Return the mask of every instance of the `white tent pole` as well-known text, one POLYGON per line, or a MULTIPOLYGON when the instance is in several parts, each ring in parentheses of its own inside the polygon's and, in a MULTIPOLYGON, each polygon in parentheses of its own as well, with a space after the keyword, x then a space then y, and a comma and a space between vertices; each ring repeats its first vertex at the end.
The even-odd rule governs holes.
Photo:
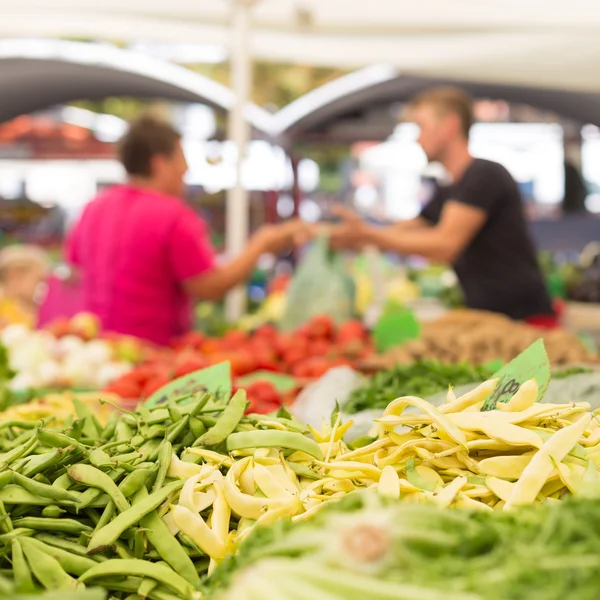
MULTIPOLYGON (((227 194, 226 215, 226 249, 230 260, 242 253, 247 242, 249 230, 249 211, 248 194, 242 179, 242 167, 250 134, 250 128, 244 114, 246 104, 250 100, 252 77, 252 61, 249 40, 251 7, 257 0, 233 0, 233 10, 230 65, 231 73, 231 86, 236 96, 235 103, 230 112, 228 127, 228 138, 236 144, 237 151, 236 168, 236 184, 227 194)), ((226 316, 229 321, 235 321, 243 315, 245 308, 246 295, 243 287, 238 287, 229 294, 226 300, 226 316)))

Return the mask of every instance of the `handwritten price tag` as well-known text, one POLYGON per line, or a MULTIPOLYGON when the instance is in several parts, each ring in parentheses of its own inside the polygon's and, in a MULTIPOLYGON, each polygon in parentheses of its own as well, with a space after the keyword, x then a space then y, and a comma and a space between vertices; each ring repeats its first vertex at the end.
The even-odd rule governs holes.
POLYGON ((494 391, 486 401, 481 411, 495 410, 497 403, 506 403, 511 399, 525 381, 535 378, 539 389, 537 399, 538 403, 544 395, 550 382, 551 374, 550 364, 543 340, 540 339, 501 369, 493 376, 499 380, 494 391))

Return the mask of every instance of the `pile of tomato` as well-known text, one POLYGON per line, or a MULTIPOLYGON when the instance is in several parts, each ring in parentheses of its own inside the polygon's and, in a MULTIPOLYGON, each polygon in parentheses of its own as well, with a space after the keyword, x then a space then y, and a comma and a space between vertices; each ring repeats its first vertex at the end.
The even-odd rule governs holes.
POLYGON ((292 333, 281 333, 274 326, 266 325, 251 333, 232 331, 221 338, 208 337, 198 332, 192 332, 175 341, 170 349, 154 349, 149 354, 145 362, 110 385, 107 390, 127 399, 144 399, 174 379, 206 367, 226 361, 230 363, 234 380, 257 371, 268 371, 288 374, 295 378, 298 384, 295 390, 282 395, 270 381, 257 381, 245 386, 251 405, 250 412, 270 412, 280 405, 291 401, 299 389, 308 382, 320 377, 332 368, 344 365, 354 367, 373 352, 370 336, 360 321, 349 321, 337 327, 330 317, 322 316, 313 319, 292 333))

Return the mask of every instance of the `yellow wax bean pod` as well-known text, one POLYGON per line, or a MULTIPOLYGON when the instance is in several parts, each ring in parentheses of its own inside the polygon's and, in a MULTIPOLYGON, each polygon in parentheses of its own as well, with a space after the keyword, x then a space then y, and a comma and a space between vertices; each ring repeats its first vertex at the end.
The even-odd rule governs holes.
POLYGON ((173 514, 170 510, 162 518, 163 523, 165 524, 170 533, 174 536, 178 534, 180 530, 178 526, 176 525, 174 519, 173 514))
POLYGON ((440 412, 444 414, 456 413, 461 412, 474 405, 486 400, 495 389, 498 381, 497 379, 493 379, 484 382, 473 390, 467 393, 450 403, 440 407, 440 412))
POLYGON ((390 432, 399 427, 412 427, 431 424, 433 419, 424 415, 406 414, 408 415, 385 415, 375 420, 375 423, 378 424, 383 432, 390 432))
POLYGON ((183 533, 189 537, 198 547, 210 557, 219 560, 224 558, 226 553, 226 545, 208 526, 202 518, 185 507, 178 505, 172 508, 175 523, 183 533))
POLYGON ((486 477, 486 484, 491 491, 502 501, 507 502, 512 494, 513 490, 515 484, 500 478, 494 477, 486 477))
POLYGON ((376 481, 379 481, 381 474, 381 470, 374 466, 354 461, 334 461, 327 463, 319 461, 315 461, 315 464, 328 470, 347 471, 360 473, 362 477, 370 478, 376 481))
MULTIPOLYGON (((273 499, 257 497, 242 493, 238 488, 236 483, 240 476, 250 463, 251 458, 247 458, 235 464, 229 471, 223 481, 223 491, 226 499, 233 512, 235 512, 238 516, 256 520, 267 510, 271 508, 280 508, 284 506, 289 506, 291 503, 288 499, 273 499)), ((296 500, 292 498, 292 502, 296 500)))
POLYGON ((543 487, 539 494, 539 497, 548 497, 564 489, 564 484, 558 475, 558 472, 556 472, 556 477, 549 479, 543 487))
POLYGON ((421 490, 433 492, 439 487, 443 487, 444 483, 440 475, 432 469, 421 465, 415 467, 414 459, 410 459, 406 468, 406 477, 410 483, 421 490))
POLYGON ((352 481, 348 479, 338 481, 334 480, 323 485, 323 490, 328 492, 335 493, 341 492, 348 493, 353 491, 356 489, 352 481))
POLYGON ((204 465, 199 465, 192 463, 182 462, 177 456, 173 455, 167 471, 167 476, 171 478, 188 479, 196 475, 200 475, 203 471, 204 465))
POLYGON ((494 510, 486 504, 478 501, 469 497, 463 493, 459 493, 455 503, 458 508, 462 508, 470 510, 491 511, 494 510))
POLYGON ((254 496, 256 492, 257 487, 256 482, 254 478, 253 472, 253 468, 254 462, 251 460, 249 460, 245 469, 243 469, 239 477, 238 482, 239 487, 242 492, 250 496, 254 496))
POLYGON ((554 468, 551 458, 557 463, 561 462, 578 442, 592 418, 589 414, 576 423, 555 433, 537 452, 517 482, 510 498, 505 507, 505 511, 524 504, 531 504, 543 487, 554 468))
POLYGON ((447 470, 442 470, 439 472, 440 476, 447 477, 452 479, 464 476, 469 477, 473 476, 471 471, 460 469, 449 469, 447 470))
POLYGON ((552 461, 559 475, 560 480, 569 491, 574 494, 576 493, 579 483, 580 479, 576 481, 574 472, 564 463, 559 463, 552 461))
POLYGON ((195 488, 202 474, 196 474, 188 479, 185 483, 180 493, 179 501, 179 505, 183 506, 194 512, 196 511, 195 499, 194 498, 195 488))
POLYGON ((454 391, 453 387, 450 385, 447 392, 446 398, 446 402, 447 404, 451 404, 456 401, 457 398, 454 391))
POLYGON ((422 490, 411 483, 405 479, 400 477, 399 479, 400 491, 401 497, 404 498, 406 494, 420 493, 422 490))
POLYGON ((444 487, 434 494, 434 500, 439 507, 446 508, 452 504, 457 496, 468 482, 467 477, 460 477, 455 479, 449 484, 444 487))
POLYGON ((503 479, 519 479, 532 460, 535 452, 529 452, 522 455, 510 456, 498 456, 485 459, 478 462, 479 473, 503 479))
POLYGON ((473 474, 480 474, 479 467, 479 463, 463 452, 458 452, 456 455, 457 460, 463 465, 473 474))
POLYGON ((378 492, 380 496, 396 499, 400 497, 401 488, 400 487, 400 481, 396 470, 390 466, 386 466, 383 470, 378 483, 378 492))
POLYGON ((463 432, 457 427, 449 419, 430 403, 419 398, 408 396, 393 401, 384 412, 384 416, 393 415, 401 415, 405 409, 409 406, 417 408, 430 418, 440 430, 442 430, 459 445, 465 446, 466 440, 463 432))
POLYGON ((390 443, 400 447, 404 444, 413 440, 422 440, 425 436, 426 438, 425 431, 428 428, 422 428, 418 430, 413 430, 409 432, 405 433, 399 433, 391 431, 387 433, 387 438, 389 439, 390 443))
POLYGON ((504 452, 513 450, 512 446, 508 443, 493 439, 484 438, 466 442, 470 454, 476 453, 481 451, 504 452))
POLYGON ((267 467, 268 470, 276 479, 290 494, 295 495, 298 493, 299 489, 298 479, 296 475, 287 464, 282 454, 279 463, 275 465, 267 467))
POLYGON ((258 420, 258 425, 268 428, 283 431, 288 431, 288 428, 283 424, 278 421, 265 419, 258 420))
POLYGON ((597 428, 591 432, 587 437, 583 437, 580 442, 583 446, 590 447, 596 446, 600 441, 600 428, 597 428))
POLYGON ((301 451, 295 451, 287 457, 287 461, 292 462, 304 463, 313 461, 314 457, 308 454, 301 451))
POLYGON ((589 411, 590 406, 588 403, 566 404, 562 405, 536 404, 528 409, 517 413, 501 413, 510 417, 510 422, 514 424, 524 423, 530 421, 535 425, 541 419, 549 417, 558 417, 562 415, 572 414, 575 412, 584 412, 589 411))
POLYGON ((354 425, 354 420, 350 420, 345 423, 341 425, 336 429, 334 437, 334 441, 341 441, 349 429, 354 425))
POLYGON ((501 411, 512 412, 519 412, 528 409, 536 402, 538 395, 539 387, 535 378, 533 378, 524 382, 519 389, 507 403, 499 402, 497 405, 497 409, 501 411))
MULTIPOLYGON (((366 455, 374 454, 376 452, 391 445, 393 443, 391 439, 387 438, 382 438, 384 439, 379 439, 366 446, 350 452, 348 452, 339 456, 339 460, 355 460, 359 457, 366 455)), ((287 458, 290 460, 291 456, 287 458)))
POLYGON ((504 507, 506 503, 505 501, 501 500, 495 504, 494 507, 495 510, 502 510, 504 507))
POLYGON ((425 462, 427 462, 431 465, 440 469, 460 468, 463 464, 454 457, 436 457, 435 455, 424 448, 417 446, 414 448, 416 455, 425 462))
POLYGON ((327 504, 325 503, 321 502, 318 504, 316 504, 310 508, 309 508, 303 513, 295 515, 291 518, 292 522, 297 522, 307 520, 311 518, 320 510, 327 504))
POLYGON ((211 522, 211 529, 220 540, 225 544, 228 542, 231 514, 231 510, 223 493, 221 484, 216 484, 214 488, 216 492, 216 499, 213 505, 213 508, 211 522))
POLYGON ((525 428, 507 423, 499 423, 490 421, 484 423, 482 429, 483 433, 492 439, 507 443, 514 446, 531 446, 535 448, 540 448, 543 444, 542 438, 536 433, 525 428))
POLYGON ((190 447, 185 451, 194 454, 203 458, 208 462, 212 462, 219 466, 224 466, 229 468, 233 465, 233 461, 231 457, 227 455, 221 454, 217 452, 196 447, 190 447))
POLYGON ((216 498, 216 494, 213 486, 205 492, 195 492, 193 496, 195 511, 199 513, 203 511, 212 506, 216 498))
POLYGON ((461 412, 480 412, 485 404, 485 400, 483 400, 467 408, 463 411, 461 412))
POLYGON ((331 432, 329 427, 327 431, 319 431, 308 424, 308 428, 315 441, 319 444, 324 443, 329 441, 331 432))
POLYGON ((360 471, 342 470, 329 470, 329 476, 337 480, 341 480, 350 479, 359 481, 366 480, 370 480, 364 473, 360 471))
POLYGON ((495 496, 493 492, 488 488, 484 486, 474 486, 472 487, 463 489, 463 493, 470 498, 473 498, 486 501, 488 505, 491 500, 495 500, 495 496))
POLYGON ((253 469, 253 477, 258 487, 267 498, 283 498, 292 499, 293 495, 289 492, 265 466, 255 463, 253 469))

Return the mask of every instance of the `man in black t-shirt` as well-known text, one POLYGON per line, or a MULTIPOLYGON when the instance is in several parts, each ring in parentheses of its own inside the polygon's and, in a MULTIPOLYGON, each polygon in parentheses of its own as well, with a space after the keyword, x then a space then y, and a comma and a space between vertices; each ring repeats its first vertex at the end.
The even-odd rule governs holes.
POLYGON ((345 222, 333 230, 332 241, 336 247, 355 248, 370 244, 383 250, 423 256, 433 261, 451 264, 458 275, 468 307, 502 313, 516 319, 552 316, 553 309, 536 256, 535 248, 530 237, 517 184, 505 168, 494 162, 472 158, 468 148, 469 131, 473 122, 472 103, 469 97, 460 90, 452 88, 439 88, 423 93, 410 106, 411 118, 420 128, 419 141, 429 161, 442 163, 450 179, 449 183, 436 185, 432 198, 417 218, 382 228, 371 227, 352 214, 339 210, 345 222))

